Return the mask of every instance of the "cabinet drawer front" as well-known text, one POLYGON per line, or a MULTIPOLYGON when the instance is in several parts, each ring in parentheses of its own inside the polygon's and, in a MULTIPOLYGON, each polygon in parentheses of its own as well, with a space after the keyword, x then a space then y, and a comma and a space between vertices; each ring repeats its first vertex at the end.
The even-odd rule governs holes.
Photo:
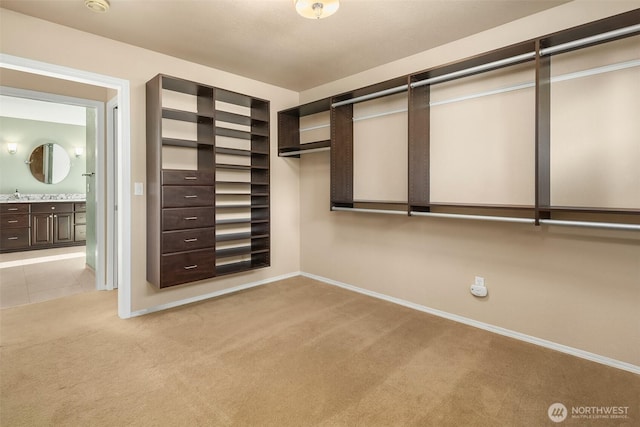
POLYGON ((30 228, 22 228, 20 229, 4 229, 0 230, 0 249, 9 249, 24 248, 28 248, 30 243, 30 228))
POLYGON ((85 241, 86 239, 86 225, 75 225, 74 236, 74 241, 85 241))
POLYGON ((171 231, 162 233, 162 252, 166 254, 167 253, 196 250, 194 249, 215 248, 215 228, 207 228, 205 229, 197 229, 182 231, 171 231))
POLYGON ((162 202, 164 208, 179 207, 214 206, 215 202, 215 188, 212 186, 162 186, 162 202))
POLYGON ((162 256, 161 265, 161 287, 166 287, 213 277, 215 274, 215 250, 198 251, 187 252, 162 256))
POLYGON ((83 203, 74 203, 74 211, 79 212, 85 212, 86 210, 86 202, 81 202, 83 203))
POLYGON ((4 214, 7 213, 11 214, 18 213, 29 213, 29 203, 4 203, 0 205, 0 213, 4 214))
POLYGON ((86 212, 76 212, 74 215, 74 223, 77 224, 86 224, 86 212))
POLYGON ((210 186, 215 184, 215 172, 199 171, 169 170, 162 170, 162 185, 205 185, 210 186))
POLYGON ((5 228, 17 228, 28 227, 30 226, 29 215, 27 214, 5 214, 0 217, 1 218, 0 223, 0 227, 5 228))
POLYGON ((162 212, 162 227, 163 231, 197 228, 202 228, 213 227, 215 224, 215 210, 213 207, 209 208, 185 208, 163 209, 162 212))
POLYGON ((56 202, 58 203, 33 203, 31 207, 31 213, 44 213, 73 212, 73 203, 56 202))

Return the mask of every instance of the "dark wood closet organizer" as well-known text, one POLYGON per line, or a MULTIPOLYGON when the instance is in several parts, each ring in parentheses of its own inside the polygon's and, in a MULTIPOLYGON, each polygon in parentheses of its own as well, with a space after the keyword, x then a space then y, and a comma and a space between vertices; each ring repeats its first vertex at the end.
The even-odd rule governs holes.
POLYGON ((551 85, 550 71, 553 56, 640 34, 640 8, 631 11, 447 64, 333 96, 278 112, 279 137, 278 144, 280 156, 287 156, 292 150, 303 155, 305 150, 314 148, 312 144, 300 144, 299 129, 299 117, 324 111, 330 111, 331 123, 331 210, 360 209, 390 213, 399 210, 408 215, 438 215, 442 213, 474 219, 511 219, 515 222, 529 222, 536 225, 556 219, 595 224, 599 221, 626 224, 640 224, 640 210, 574 206, 552 206, 551 201, 550 135, 551 129, 551 85), (430 88, 438 84, 520 64, 530 64, 535 73, 535 203, 531 205, 451 204, 432 203, 430 196, 430 88), (388 206, 383 202, 361 202, 353 199, 353 104, 360 102, 383 97, 404 91, 408 91, 408 204, 388 206))
POLYGON ((147 110, 147 280, 158 288, 162 288, 270 266, 270 248, 269 101, 210 86, 160 74, 146 84, 147 110), (174 152, 164 157, 163 150, 169 147, 185 151, 184 156, 196 159, 194 164, 171 168, 164 167, 180 155, 174 152), (191 126, 194 131, 186 137, 169 135, 170 121, 183 125, 191 126), (175 94, 187 100, 188 108, 175 108, 167 106, 166 100, 175 94))

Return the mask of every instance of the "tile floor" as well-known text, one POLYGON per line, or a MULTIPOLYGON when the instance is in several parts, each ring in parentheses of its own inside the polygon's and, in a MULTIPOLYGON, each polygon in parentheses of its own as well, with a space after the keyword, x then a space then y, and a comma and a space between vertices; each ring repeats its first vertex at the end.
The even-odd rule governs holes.
POLYGON ((81 247, 61 248, 0 254, 0 308, 6 308, 26 304, 44 301, 83 292, 96 291, 96 281, 94 271, 85 266, 85 246, 81 247))

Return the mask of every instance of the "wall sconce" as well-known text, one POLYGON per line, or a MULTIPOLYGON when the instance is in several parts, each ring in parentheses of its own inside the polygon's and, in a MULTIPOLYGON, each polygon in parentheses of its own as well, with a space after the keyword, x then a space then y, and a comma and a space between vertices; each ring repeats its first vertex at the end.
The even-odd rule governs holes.
POLYGON ((76 147, 74 153, 75 151, 75 157, 81 157, 83 155, 84 151, 83 147, 76 147))
POLYGON ((9 154, 14 155, 17 153, 17 143, 9 142, 8 144, 7 142, 7 147, 9 154))

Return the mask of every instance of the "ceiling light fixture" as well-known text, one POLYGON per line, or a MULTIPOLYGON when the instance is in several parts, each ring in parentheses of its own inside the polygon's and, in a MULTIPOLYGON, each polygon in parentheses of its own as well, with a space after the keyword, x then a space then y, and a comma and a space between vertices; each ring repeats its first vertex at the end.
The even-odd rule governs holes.
POLYGON ((94 12, 103 13, 107 12, 110 6, 110 4, 108 0, 85 0, 85 6, 94 12))
POLYGON ((334 14, 339 9, 339 0, 293 0, 297 13, 302 16, 309 19, 319 19, 328 17, 334 14))

